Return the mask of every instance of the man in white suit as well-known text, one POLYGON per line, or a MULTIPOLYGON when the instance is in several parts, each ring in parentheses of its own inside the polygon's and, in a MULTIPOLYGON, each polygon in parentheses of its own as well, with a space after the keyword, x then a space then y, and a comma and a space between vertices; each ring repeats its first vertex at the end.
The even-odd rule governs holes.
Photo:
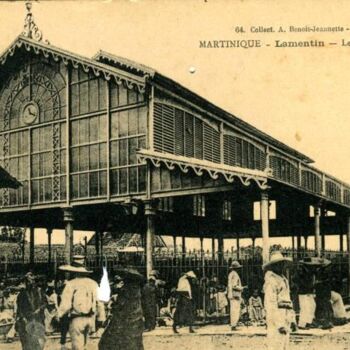
POLYGON ((228 276, 227 296, 229 300, 230 306, 230 322, 231 330, 237 330, 237 324, 239 320, 241 307, 241 302, 242 292, 244 288, 241 283, 241 280, 237 270, 242 267, 238 261, 233 261, 230 267, 230 272, 228 276))

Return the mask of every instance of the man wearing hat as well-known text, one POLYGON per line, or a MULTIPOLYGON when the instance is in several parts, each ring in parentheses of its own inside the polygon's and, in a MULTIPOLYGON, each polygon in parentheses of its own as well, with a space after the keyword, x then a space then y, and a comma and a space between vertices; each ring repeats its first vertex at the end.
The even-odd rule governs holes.
POLYGON ((21 290, 17 298, 17 314, 16 329, 19 334, 20 339, 23 350, 39 350, 44 348, 45 344, 44 310, 46 306, 46 302, 43 291, 36 285, 34 276, 32 272, 28 272, 24 277, 25 289, 21 290))
POLYGON ((87 276, 93 271, 89 271, 84 267, 85 256, 73 256, 71 265, 64 265, 58 268, 62 271, 69 272, 72 278, 66 284, 61 296, 61 302, 58 309, 57 316, 59 319, 68 314, 69 318, 69 329, 72 345, 72 350, 81 350, 85 348, 89 335, 95 327, 95 318, 99 324, 105 321, 104 305, 98 299, 98 284, 92 279, 87 276))
POLYGON ((263 269, 265 273, 264 292, 264 303, 266 314, 267 336, 268 350, 287 350, 289 343, 289 338, 291 325, 294 316, 293 305, 290 296, 290 291, 288 279, 285 276, 286 269, 293 261, 289 258, 283 257, 280 251, 271 252, 270 261, 263 265, 263 269))
POLYGON ((230 322, 231 330, 236 330, 238 321, 239 321, 241 308, 241 298, 244 287, 242 286, 240 277, 237 271, 242 267, 238 261, 234 261, 231 263, 230 270, 231 270, 228 276, 227 297, 229 299, 230 309, 230 322))

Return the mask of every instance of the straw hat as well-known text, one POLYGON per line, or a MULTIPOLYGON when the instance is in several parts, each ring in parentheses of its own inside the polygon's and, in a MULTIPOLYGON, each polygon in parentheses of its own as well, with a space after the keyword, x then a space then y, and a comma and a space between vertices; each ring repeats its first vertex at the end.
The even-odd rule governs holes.
POLYGON ((144 276, 141 274, 135 269, 131 267, 127 267, 123 268, 118 268, 116 271, 117 276, 122 280, 136 281, 140 282, 144 280, 144 276))
POLYGON ((325 267, 331 264, 331 261, 325 258, 315 257, 306 257, 300 261, 300 263, 306 266, 323 267, 325 267))
POLYGON ((79 255, 77 255, 72 257, 72 263, 69 265, 63 265, 59 267, 59 270, 69 272, 81 273, 85 274, 88 273, 92 273, 92 271, 86 269, 85 264, 85 256, 79 255))
POLYGON ((292 259, 287 257, 284 257, 280 251, 275 251, 270 254, 270 261, 264 264, 263 265, 262 267, 264 270, 274 264, 283 262, 291 264, 292 263, 292 259))
POLYGON ((232 261, 232 262, 230 266, 231 269, 235 269, 242 268, 242 265, 236 260, 232 261))

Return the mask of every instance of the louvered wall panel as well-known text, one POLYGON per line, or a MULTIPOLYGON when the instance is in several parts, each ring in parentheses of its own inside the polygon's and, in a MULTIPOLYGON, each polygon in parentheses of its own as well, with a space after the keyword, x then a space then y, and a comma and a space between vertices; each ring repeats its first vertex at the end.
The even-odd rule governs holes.
POLYGON ((213 141, 212 145, 213 149, 213 153, 212 156, 213 162, 220 163, 221 161, 221 156, 220 137, 220 133, 214 129, 212 129, 213 131, 212 136, 213 134, 213 141))
POLYGON ((327 180, 325 186, 326 195, 332 199, 337 201, 341 201, 341 190, 339 186, 337 184, 332 181, 327 180))
POLYGON ((224 162, 225 164, 235 166, 236 164, 236 152, 235 141, 235 137, 228 135, 224 135, 224 162))
POLYGON ((281 180, 294 185, 299 185, 299 171, 297 166, 283 158, 279 157, 280 156, 271 155, 270 158, 270 166, 272 170, 273 174, 274 177, 281 180))
POLYGON ((344 203, 348 205, 350 205, 350 190, 345 189, 344 192, 344 203))
POLYGON ((264 152, 253 144, 247 141, 235 136, 231 135, 224 135, 224 163, 230 165, 253 169, 264 170, 266 166, 266 156, 264 152))
POLYGON ((322 192, 322 182, 321 178, 312 172, 306 170, 302 170, 302 187, 303 187, 308 190, 319 194, 322 192))
POLYGON ((203 159, 203 123, 200 119, 196 118, 194 120, 194 154, 195 158, 202 159, 203 159))
POLYGON ((173 107, 168 107, 170 106, 163 105, 162 108, 162 118, 163 116, 162 122, 163 144, 163 151, 171 153, 175 153, 175 138, 174 133, 175 135, 174 129, 175 111, 173 107))
POLYGON ((154 133, 153 137, 154 141, 154 149, 157 151, 162 152, 163 150, 163 142, 162 113, 162 105, 155 102, 154 107, 154 133))
POLYGON ((194 123, 193 116, 185 112, 185 156, 190 157, 194 157, 194 123))
POLYGON ((184 153, 184 112, 178 109, 175 109, 175 154, 179 155, 183 155, 184 153))

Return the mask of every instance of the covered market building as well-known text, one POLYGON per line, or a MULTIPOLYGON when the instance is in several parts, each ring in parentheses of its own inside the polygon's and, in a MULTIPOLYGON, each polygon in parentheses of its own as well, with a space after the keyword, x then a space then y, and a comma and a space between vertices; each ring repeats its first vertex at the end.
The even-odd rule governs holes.
POLYGON ((47 230, 49 242, 53 229, 65 229, 65 261, 70 262, 73 249, 73 230, 96 231, 96 241, 100 233, 108 231, 141 233, 145 240, 145 263, 148 273, 154 268, 153 242, 155 235, 171 235, 175 237, 192 237, 217 239, 220 252, 225 238, 251 238, 262 238, 264 262, 269 259, 270 237, 297 237, 297 247, 309 237, 315 236, 315 255, 320 256, 324 247, 324 235, 338 235, 343 250, 343 236, 347 236, 347 253, 350 249, 350 186, 312 166, 313 160, 218 107, 153 69, 120 57, 101 51, 92 58, 86 58, 44 42, 28 19, 26 32, 15 39, 0 57, 0 166, 22 185, 17 188, 4 188, 0 190, 0 225, 29 227, 31 231, 31 259, 34 259, 34 228, 43 228, 47 230), (275 216, 269 217, 269 206, 275 206, 275 216), (259 208, 258 218, 254 214, 254 207, 259 208), (310 206, 314 207, 314 215, 310 215, 310 206))

